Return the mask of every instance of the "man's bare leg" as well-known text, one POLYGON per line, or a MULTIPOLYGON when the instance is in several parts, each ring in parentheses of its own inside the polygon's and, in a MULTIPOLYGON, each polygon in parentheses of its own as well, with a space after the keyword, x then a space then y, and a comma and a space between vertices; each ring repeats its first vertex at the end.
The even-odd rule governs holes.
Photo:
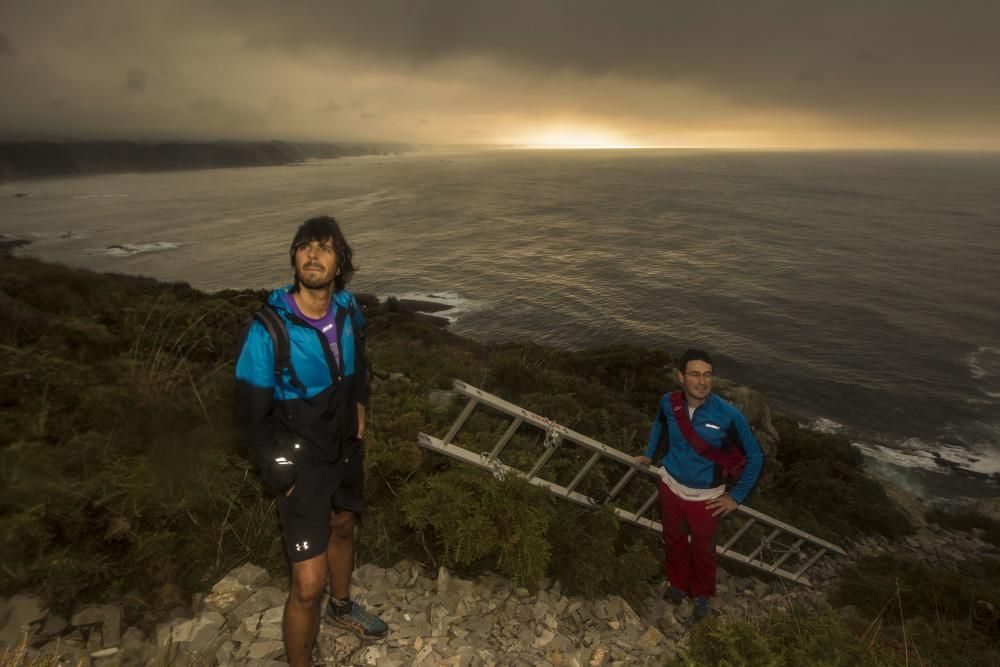
POLYGON ((285 606, 282 624, 286 654, 291 667, 306 667, 310 665, 312 649, 318 632, 321 596, 327 579, 326 554, 321 554, 307 560, 291 563, 291 589, 285 606))
POLYGON ((332 596, 340 600, 346 600, 350 594, 350 586, 353 567, 353 535, 356 516, 352 511, 343 510, 331 513, 330 522, 331 532, 326 553, 326 559, 332 596))

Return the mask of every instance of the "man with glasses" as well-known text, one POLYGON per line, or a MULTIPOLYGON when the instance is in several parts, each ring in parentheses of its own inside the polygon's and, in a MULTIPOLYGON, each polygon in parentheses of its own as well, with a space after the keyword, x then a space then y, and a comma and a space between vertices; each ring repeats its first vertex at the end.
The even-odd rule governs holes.
POLYGON ((662 528, 666 551, 665 568, 669 584, 663 597, 679 605, 687 597, 694 599, 694 618, 700 621, 709 615, 709 599, 715 592, 717 561, 715 546, 720 520, 741 504, 757 482, 763 465, 764 455, 745 418, 733 405, 712 393, 713 363, 708 353, 690 348, 679 359, 676 377, 681 386, 679 391, 666 394, 661 401, 645 454, 635 459, 644 465, 656 464, 660 475, 659 490, 662 528))

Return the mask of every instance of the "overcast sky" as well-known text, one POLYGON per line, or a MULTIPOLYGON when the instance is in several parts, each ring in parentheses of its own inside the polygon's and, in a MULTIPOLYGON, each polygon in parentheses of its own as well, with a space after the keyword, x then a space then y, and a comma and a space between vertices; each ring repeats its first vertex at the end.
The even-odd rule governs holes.
POLYGON ((0 0, 0 132, 72 137, 227 138, 404 141, 418 143, 519 143, 702 146, 1000 148, 1000 0, 714 0, 425 0, 0 0))

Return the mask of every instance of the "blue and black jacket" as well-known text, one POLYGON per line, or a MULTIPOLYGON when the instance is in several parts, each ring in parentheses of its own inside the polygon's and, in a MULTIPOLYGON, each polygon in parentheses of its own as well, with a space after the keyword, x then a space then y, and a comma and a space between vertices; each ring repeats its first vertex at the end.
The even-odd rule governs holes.
MULTIPOLYGON (((696 408, 691 420, 694 430, 700 438, 713 447, 738 447, 746 458, 746 465, 739 480, 730 491, 730 495, 735 502, 742 503, 758 480, 764 461, 764 454, 743 415, 737 408, 712 392, 704 402, 696 408)), ((685 486, 698 489, 714 488, 723 485, 722 467, 701 456, 686 441, 675 419, 668 393, 661 400, 647 446, 646 456, 652 460, 653 465, 663 466, 673 479, 685 486)))
POLYGON ((236 413, 237 425, 259 468, 265 485, 276 491, 287 489, 295 482, 295 461, 335 462, 358 440, 357 404, 368 405, 368 372, 364 348, 364 319, 352 294, 344 289, 335 293, 331 305, 339 334, 340 363, 330 349, 324 334, 297 316, 288 308, 285 298, 290 286, 270 293, 268 303, 282 319, 288 334, 290 361, 295 377, 286 369, 276 373, 274 341, 264 326, 255 320, 247 328, 240 343, 236 365, 236 413))

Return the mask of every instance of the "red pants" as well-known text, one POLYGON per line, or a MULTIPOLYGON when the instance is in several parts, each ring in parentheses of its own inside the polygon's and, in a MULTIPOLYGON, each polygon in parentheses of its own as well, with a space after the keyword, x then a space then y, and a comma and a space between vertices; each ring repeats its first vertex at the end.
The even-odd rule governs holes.
POLYGON ((720 517, 712 516, 704 501, 690 501, 682 499, 672 492, 664 483, 659 481, 659 495, 662 527, 666 553, 665 564, 666 575, 671 585, 692 597, 709 597, 715 595, 716 572, 717 566, 716 539, 720 517))

